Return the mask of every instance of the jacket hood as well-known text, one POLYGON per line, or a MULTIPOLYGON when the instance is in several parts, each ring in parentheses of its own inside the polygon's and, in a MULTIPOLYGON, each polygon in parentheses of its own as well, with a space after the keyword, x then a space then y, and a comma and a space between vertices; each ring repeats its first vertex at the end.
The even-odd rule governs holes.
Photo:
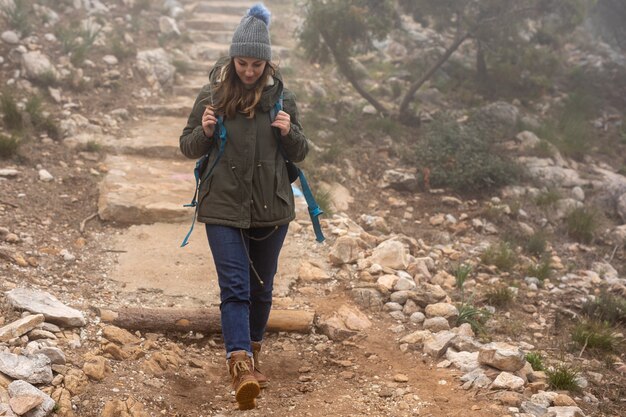
MULTIPOLYGON (((270 110, 278 100, 284 88, 282 76, 277 68, 272 79, 270 79, 263 92, 260 100, 257 105, 262 111, 266 112, 270 110)), ((212 88, 216 85, 223 81, 223 69, 230 61, 231 57, 222 57, 214 64, 209 73, 209 80, 212 88)))

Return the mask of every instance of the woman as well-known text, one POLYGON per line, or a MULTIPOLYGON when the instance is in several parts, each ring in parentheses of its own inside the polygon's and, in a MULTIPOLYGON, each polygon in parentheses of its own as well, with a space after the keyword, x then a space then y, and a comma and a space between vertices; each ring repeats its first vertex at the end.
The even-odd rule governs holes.
POLYGON ((210 82, 201 89, 180 140, 182 154, 192 159, 211 153, 199 189, 197 220, 205 223, 210 248, 215 261, 220 289, 221 322, 229 371, 232 377, 236 397, 240 410, 254 408, 261 388, 269 383, 258 367, 258 357, 272 302, 273 279, 277 269, 278 257, 288 229, 288 223, 295 218, 295 205, 284 158, 297 162, 303 160, 308 152, 308 144, 299 121, 294 95, 284 88, 282 78, 272 63, 269 30, 270 13, 261 3, 248 10, 233 34, 229 57, 219 60, 210 73, 210 82), (227 138, 223 153, 219 159, 218 119, 221 115, 227 138), (271 110, 282 97, 283 109, 271 121, 271 110))

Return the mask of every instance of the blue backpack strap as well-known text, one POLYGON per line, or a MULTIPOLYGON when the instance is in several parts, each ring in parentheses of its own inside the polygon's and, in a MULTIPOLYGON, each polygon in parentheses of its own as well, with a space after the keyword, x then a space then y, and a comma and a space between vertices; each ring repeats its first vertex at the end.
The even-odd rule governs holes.
MULTIPOLYGON (((203 169, 208 161, 209 153, 200 158, 196 163, 194 174, 196 182, 196 187, 194 195, 190 204, 183 205, 186 207, 195 207, 194 213, 191 226, 188 232, 182 242, 180 247, 183 247, 187 245, 194 228, 198 211, 198 203, 197 199, 199 191, 203 169)), ((214 135, 219 141, 219 148, 218 153, 206 176, 207 180, 209 178, 224 152, 227 136, 223 121, 223 116, 218 116, 217 120, 216 129, 214 135)))
MULTIPOLYGON (((321 243, 325 240, 320 223, 319 216, 324 213, 318 205, 309 186, 304 173, 300 168, 296 167, 298 172, 298 176, 302 189, 303 194, 307 203, 309 213, 316 237, 316 240, 321 243)), ((279 111, 283 109, 284 94, 282 92, 278 100, 270 111, 270 122, 274 121, 279 111)), ((281 152, 286 161, 288 160, 280 143, 280 139, 278 139, 279 147, 281 152)))

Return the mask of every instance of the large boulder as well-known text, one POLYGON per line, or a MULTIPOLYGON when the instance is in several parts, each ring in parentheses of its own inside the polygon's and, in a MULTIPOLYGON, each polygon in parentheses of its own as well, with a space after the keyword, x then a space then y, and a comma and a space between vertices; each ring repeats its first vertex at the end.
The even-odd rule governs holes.
POLYGON ((138 69, 147 79, 155 87, 171 86, 174 81, 174 77, 176 70, 172 63, 169 55, 163 48, 159 48, 155 49, 141 51, 137 53, 137 58, 136 65, 138 69))
POLYGON ((483 346, 479 352, 478 360, 481 364, 491 366, 502 371, 515 372, 523 368, 525 363, 525 354, 518 347, 503 343, 495 342, 483 346))
POLYGON ((408 254, 409 256, 408 250, 402 242, 391 239, 383 242, 375 248, 370 259, 371 263, 380 265, 383 267, 399 270, 403 270, 407 268, 409 261, 408 254))
POLYGON ((55 66, 51 62, 48 56, 39 51, 32 51, 26 53, 21 56, 21 64, 25 77, 32 81, 47 82, 58 80, 60 76, 55 66))
POLYGON ((43 314, 47 321, 53 323, 63 326, 74 327, 80 327, 86 325, 86 319, 80 311, 69 307, 60 302, 57 298, 48 293, 41 291, 24 288, 16 288, 6 293, 7 299, 15 308, 28 311, 35 314, 43 314))

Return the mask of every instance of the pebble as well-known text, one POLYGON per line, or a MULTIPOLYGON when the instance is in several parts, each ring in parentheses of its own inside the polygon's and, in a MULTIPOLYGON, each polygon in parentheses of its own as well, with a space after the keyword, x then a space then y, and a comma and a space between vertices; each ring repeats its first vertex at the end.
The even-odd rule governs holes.
POLYGON ((408 382, 409 380, 408 376, 404 374, 396 374, 393 379, 394 379, 395 382, 399 382, 404 383, 408 382))
POLYGON ((45 182, 49 182, 54 180, 54 178, 50 172, 44 169, 40 169, 38 173, 39 177, 39 180, 45 182))

